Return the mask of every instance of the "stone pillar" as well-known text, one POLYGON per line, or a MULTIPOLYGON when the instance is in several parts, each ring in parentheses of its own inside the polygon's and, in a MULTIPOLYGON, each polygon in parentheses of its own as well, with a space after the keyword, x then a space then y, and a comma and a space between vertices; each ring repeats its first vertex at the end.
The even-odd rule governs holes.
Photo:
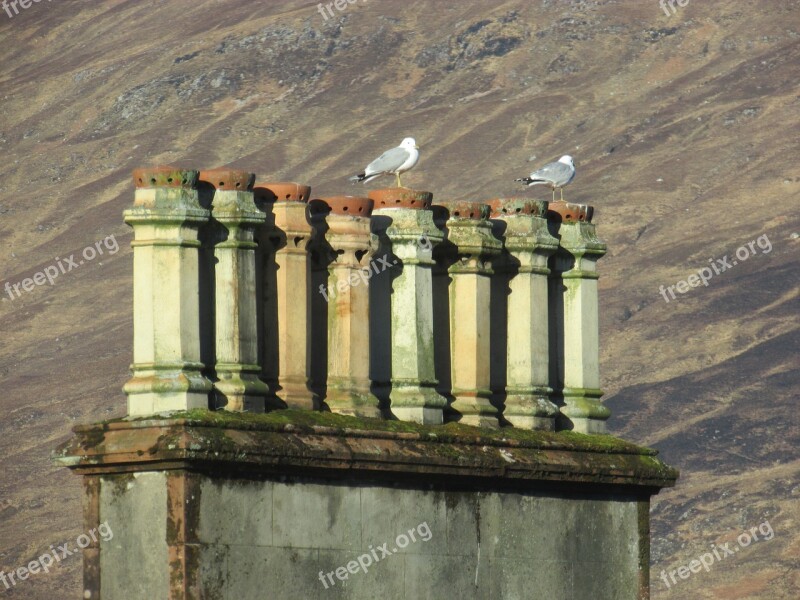
POLYGON ((491 201, 493 219, 501 223, 505 250, 501 266, 495 265, 508 279, 506 355, 505 408, 503 414, 506 420, 516 427, 530 429, 555 430, 555 417, 559 414, 557 406, 550 400, 548 339, 549 335, 548 286, 548 258, 558 249, 558 241, 549 233, 546 217, 548 202, 523 198, 502 198, 491 201))
POLYGON ((209 211, 200 206, 197 188, 198 172, 170 167, 137 169, 133 175, 136 188, 134 206, 124 213, 125 222, 134 228, 134 286, 134 339, 133 378, 123 387, 128 399, 128 416, 138 416, 170 411, 209 407, 210 381, 201 373, 204 368, 200 358, 199 276, 198 228, 209 221, 209 211))
MULTIPOLYGON (((444 235, 434 226, 431 209, 432 194, 403 188, 374 190, 368 195, 375 203, 372 219, 372 231, 378 236, 381 249, 386 251, 392 266, 389 274, 393 278, 391 290, 391 325, 390 340, 377 340, 381 346, 391 348, 391 410, 398 419, 428 424, 442 423, 446 399, 437 393, 434 365, 432 277, 431 270, 433 265, 432 252, 434 245, 442 241, 444 235)), ((385 253, 379 250, 376 255, 381 256, 385 253)))
POLYGON ((560 239, 560 248, 551 260, 553 266, 551 278, 551 306, 555 307, 553 318, 557 334, 555 336, 558 346, 550 357, 558 362, 553 370, 555 394, 560 397, 561 427, 584 433, 605 433, 610 410, 600 403, 601 395, 599 372, 599 329, 598 278, 596 263, 606 252, 606 245, 597 238, 595 226, 591 222, 593 209, 589 206, 557 202, 549 206, 548 219, 551 233, 560 239))
POLYGON ((499 427, 498 410, 491 402, 490 377, 490 319, 491 271, 489 260, 500 252, 502 245, 492 234, 492 226, 488 219, 490 206, 473 202, 456 201, 437 203, 448 211, 449 217, 446 223, 446 234, 451 250, 445 258, 451 280, 449 288, 451 391, 453 400, 447 420, 458 420, 464 424, 479 426, 499 427))
POLYGON ((233 411, 264 412, 268 388, 259 376, 257 301, 255 229, 265 223, 265 214, 257 209, 252 191, 255 175, 244 171, 222 168, 200 172, 201 195, 207 192, 211 195, 214 257, 215 355, 216 360, 215 407, 233 411))
POLYGON ((312 232, 307 216, 307 204, 310 193, 310 187, 294 183, 267 183, 255 189, 258 204, 268 217, 260 236, 261 242, 270 244, 263 251, 262 277, 263 281, 264 339, 264 377, 273 395, 268 400, 268 405, 278 405, 282 401, 293 408, 314 409, 314 396, 309 389, 309 354, 308 337, 310 318, 308 287, 310 274, 308 248, 312 232))
POLYGON ((327 286, 323 285, 312 293, 320 293, 327 303, 327 388, 326 403, 332 412, 367 417, 380 418, 379 399, 370 392, 370 298, 369 281, 383 265, 372 262, 370 224, 373 201, 367 198, 341 196, 322 199, 319 203, 325 205, 325 211, 317 213, 312 207, 312 222, 325 219, 327 227, 325 238, 330 251, 327 286))

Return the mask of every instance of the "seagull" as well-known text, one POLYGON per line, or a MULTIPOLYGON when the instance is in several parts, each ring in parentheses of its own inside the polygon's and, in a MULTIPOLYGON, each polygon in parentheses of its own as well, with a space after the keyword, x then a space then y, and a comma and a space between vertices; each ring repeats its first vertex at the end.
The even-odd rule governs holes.
POLYGON ((528 177, 514 180, 523 183, 528 186, 541 185, 548 185, 553 190, 553 202, 555 199, 555 190, 559 189, 561 196, 561 200, 563 200, 563 187, 570 183, 574 177, 576 172, 572 156, 564 155, 556 162, 550 163, 535 171, 528 177))
POLYGON ((399 146, 387 151, 368 165, 363 173, 351 177, 350 181, 354 183, 366 183, 382 175, 395 174, 398 187, 402 187, 401 180, 401 174, 411 169, 417 164, 420 155, 418 146, 414 138, 409 137, 404 139, 399 146))

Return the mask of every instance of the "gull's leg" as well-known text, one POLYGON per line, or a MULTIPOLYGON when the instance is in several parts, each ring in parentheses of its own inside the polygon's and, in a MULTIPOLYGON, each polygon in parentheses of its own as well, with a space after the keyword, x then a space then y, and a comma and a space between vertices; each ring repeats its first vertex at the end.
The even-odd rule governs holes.
POLYGON ((552 202, 555 202, 555 187, 553 187, 552 190, 552 202))
POLYGON ((559 188, 560 192, 560 198, 562 202, 563 200, 563 188, 559 188))
POLYGON ((398 188, 402 187, 401 178, 401 177, 400 173, 396 173, 396 178, 397 186, 398 188))

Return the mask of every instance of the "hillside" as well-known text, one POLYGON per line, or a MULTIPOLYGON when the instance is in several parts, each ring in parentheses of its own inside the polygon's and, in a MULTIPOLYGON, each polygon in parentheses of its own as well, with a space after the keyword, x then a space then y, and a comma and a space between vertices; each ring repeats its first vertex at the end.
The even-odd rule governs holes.
MULTIPOLYGON (((611 250, 601 262, 602 373, 613 433, 660 449, 666 460, 683 471, 678 486, 654 498, 652 596, 657 599, 797 599, 800 595, 799 329, 800 165, 797 160, 800 111, 800 0, 690 2, 668 17, 655 0, 373 1, 353 3, 325 20, 314 3, 232 0, 64 1, 33 4, 11 18, 0 11, 0 286, 17 283, 102 240, 104 254, 17 298, 0 289, 0 411, 0 452, 5 459, 0 480, 0 570, 7 572, 82 533, 80 480, 50 463, 49 454, 74 425, 122 415, 132 344, 131 235, 120 215, 133 199, 130 171, 137 166, 170 163, 196 168, 226 165, 253 170, 261 181, 308 181, 317 195, 354 193, 346 179, 384 149, 413 134, 422 147, 422 162, 404 181, 441 199, 483 199, 520 192, 512 180, 567 152, 575 156, 579 173, 564 199, 595 205, 598 231, 611 250), (768 520, 775 535, 668 588, 658 576, 768 520), (729 267, 668 303, 659 291, 726 257, 729 267)), ((80 559, 76 556, 4 593, 10 598, 48 599, 80 596, 80 559)))

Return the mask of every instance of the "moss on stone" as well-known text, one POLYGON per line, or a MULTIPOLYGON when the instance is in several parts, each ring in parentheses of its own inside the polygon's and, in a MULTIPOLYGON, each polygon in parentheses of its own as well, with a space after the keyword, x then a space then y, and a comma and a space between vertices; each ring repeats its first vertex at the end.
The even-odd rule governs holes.
POLYGON ((227 437, 223 429, 284 431, 289 427, 299 432, 313 432, 314 427, 324 427, 345 437, 350 431, 367 431, 416 434, 423 439, 448 443, 508 443, 515 445, 568 448, 590 452, 621 454, 656 455, 655 451, 606 434, 585 434, 569 431, 552 432, 517 429, 510 427, 499 429, 480 428, 458 423, 449 423, 437 426, 423 425, 411 422, 357 417, 325 412, 292 409, 275 411, 264 414, 195 409, 151 417, 132 419, 118 419, 114 421, 185 421, 192 425, 199 425, 209 428, 208 435, 222 447, 235 447, 235 442, 227 437))
POLYGON ((125 473, 123 474, 117 474, 103 479, 103 485, 111 485, 112 487, 111 492, 112 496, 115 500, 120 497, 121 497, 127 492, 129 484, 133 483, 135 481, 135 477, 134 473, 125 473))

